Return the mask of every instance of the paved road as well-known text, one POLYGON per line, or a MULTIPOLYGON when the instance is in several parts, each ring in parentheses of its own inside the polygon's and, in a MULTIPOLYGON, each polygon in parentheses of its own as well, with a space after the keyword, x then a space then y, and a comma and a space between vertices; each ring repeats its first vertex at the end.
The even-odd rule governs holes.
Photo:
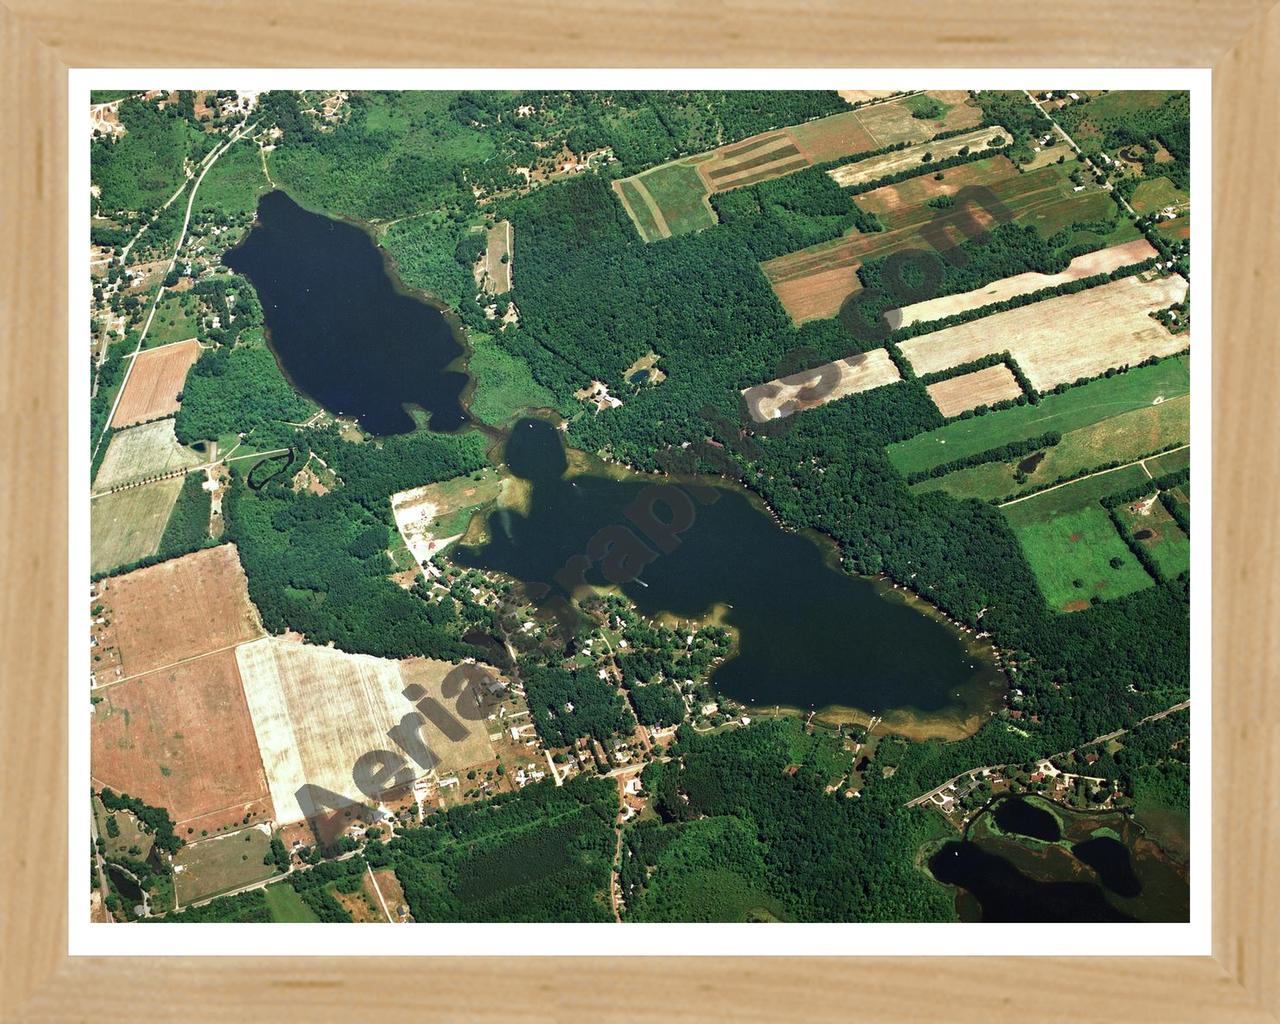
MULTIPOLYGON (((976 773, 1005 768, 1008 764, 998 764, 969 769, 949 779, 939 786, 907 802, 905 807, 915 807, 931 800, 933 796, 942 792, 952 786, 961 779, 976 773)), ((1074 750, 1107 742, 1126 734, 1130 729, 1119 729, 1097 737, 1070 750, 1050 755, 1038 760, 1052 760, 1070 753, 1074 750)), ((1189 707, 1191 703, 1189 699, 1141 719, 1136 725, 1140 725, 1158 720, 1189 707)))
MULTIPOLYGON (((1056 131, 1069 145, 1076 153, 1082 157, 1088 165, 1095 170, 1100 170, 1089 157, 1085 156, 1080 148, 1071 137, 1056 120, 1050 112, 1043 107, 1030 91, 1024 90, 1029 99, 1041 110, 1050 121, 1056 131)), ((1112 194, 1113 198, 1119 203, 1136 219, 1138 215, 1124 198, 1120 194, 1116 193, 1111 183, 1107 182, 1103 187, 1112 194)))

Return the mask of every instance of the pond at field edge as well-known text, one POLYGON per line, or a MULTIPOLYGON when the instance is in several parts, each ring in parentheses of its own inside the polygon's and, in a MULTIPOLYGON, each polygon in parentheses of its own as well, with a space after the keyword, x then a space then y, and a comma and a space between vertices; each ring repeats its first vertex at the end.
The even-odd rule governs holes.
POLYGON ((462 400, 469 377, 455 368, 465 351, 460 335, 443 311, 401 286, 384 255, 367 233, 355 225, 305 210, 280 190, 262 196, 254 226, 244 241, 225 255, 222 262, 251 281, 261 301, 271 349, 287 378, 300 391, 332 413, 355 417, 364 431, 379 436, 406 433, 416 428, 414 410, 429 414, 429 429, 449 433, 469 422, 462 400))

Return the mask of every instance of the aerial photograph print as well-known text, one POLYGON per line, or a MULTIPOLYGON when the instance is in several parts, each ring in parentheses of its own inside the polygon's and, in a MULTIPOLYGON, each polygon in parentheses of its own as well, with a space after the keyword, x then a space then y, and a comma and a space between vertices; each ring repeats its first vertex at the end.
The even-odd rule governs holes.
POLYGON ((89 479, 71 482, 86 515, 88 591, 74 587, 71 632, 85 648, 88 795, 70 811, 93 841, 72 851, 72 911, 88 923, 936 923, 1184 923, 1191 921, 1191 92, 1162 89, 1013 88, 825 89, 171 89, 141 72, 137 90, 94 90, 73 106, 73 145, 87 145, 87 274, 76 247, 73 274, 89 300, 90 352, 73 330, 73 390, 88 356, 89 479))

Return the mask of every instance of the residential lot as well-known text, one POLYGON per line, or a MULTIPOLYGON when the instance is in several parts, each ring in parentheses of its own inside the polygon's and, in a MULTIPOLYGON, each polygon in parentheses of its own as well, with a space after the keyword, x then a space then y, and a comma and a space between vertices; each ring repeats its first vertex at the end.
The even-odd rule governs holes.
POLYGON ((1139 363, 1152 356, 1172 355, 1190 345, 1188 334, 1173 335, 1148 314, 1186 299, 1188 283, 1176 273, 1163 276, 1139 275, 1073 294, 1056 297, 904 341, 900 348, 918 374, 932 373, 1008 349, 1036 389, 1046 391, 1060 383, 1096 376, 1109 368, 1139 363), (1064 338, 1064 325, 1071 326, 1064 338))
POLYGON ((182 390, 188 371, 198 358, 201 350, 198 342, 194 338, 141 352, 136 357, 111 423, 113 427, 119 428, 173 414, 179 407, 178 396, 182 390))

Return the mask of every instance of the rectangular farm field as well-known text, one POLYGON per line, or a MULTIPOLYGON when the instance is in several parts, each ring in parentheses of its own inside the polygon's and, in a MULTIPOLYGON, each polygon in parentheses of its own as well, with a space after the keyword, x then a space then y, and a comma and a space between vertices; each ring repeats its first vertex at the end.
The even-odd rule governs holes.
POLYGON ((182 847, 174 857, 175 892, 178 904, 182 906, 243 887, 270 877, 275 873, 274 863, 268 862, 270 850, 270 828, 264 825, 208 838, 182 847))

